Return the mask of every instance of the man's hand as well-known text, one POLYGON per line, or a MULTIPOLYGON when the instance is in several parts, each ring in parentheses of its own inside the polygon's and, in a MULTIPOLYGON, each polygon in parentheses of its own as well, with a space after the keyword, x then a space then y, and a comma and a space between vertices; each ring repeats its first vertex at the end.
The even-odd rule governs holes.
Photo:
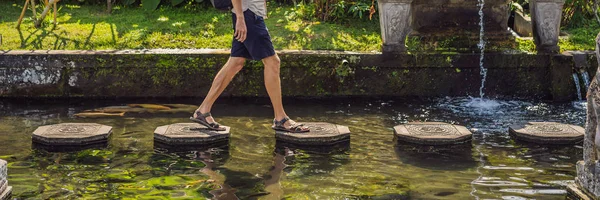
POLYGON ((245 41, 247 34, 247 29, 244 18, 237 18, 236 22, 236 26, 234 36, 235 39, 242 43, 245 41))

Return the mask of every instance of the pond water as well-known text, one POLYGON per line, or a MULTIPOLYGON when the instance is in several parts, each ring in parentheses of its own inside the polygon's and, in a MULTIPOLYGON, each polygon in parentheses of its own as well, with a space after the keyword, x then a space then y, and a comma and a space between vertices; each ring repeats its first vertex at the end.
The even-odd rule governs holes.
POLYGON ((166 149, 154 146, 153 132, 156 127, 172 123, 187 122, 191 112, 153 113, 127 114, 123 117, 79 118, 73 115, 87 109, 136 103, 160 103, 197 104, 201 100, 150 100, 110 101, 31 102, 9 101, 0 102, 0 158, 9 161, 9 181, 16 199, 76 199, 80 198, 181 199, 207 198, 228 199, 369 199, 565 199, 565 186, 575 178, 575 163, 582 158, 582 147, 578 145, 538 145, 516 141, 509 137, 507 129, 509 125, 529 121, 555 121, 583 126, 585 122, 585 103, 552 104, 540 102, 508 101, 499 100, 474 109, 471 98, 442 98, 422 100, 391 99, 379 100, 370 99, 356 100, 337 99, 317 100, 285 100, 287 113, 299 121, 321 121, 349 126, 352 133, 351 142, 320 149, 293 146, 277 142, 271 129, 272 111, 267 100, 229 99, 218 100, 213 112, 219 122, 232 127, 230 145, 182 150, 166 149), (52 152, 32 147, 31 134, 38 126, 66 122, 94 122, 114 127, 107 147, 70 152, 52 152), (462 145, 435 147, 399 143, 394 140, 392 126, 410 121, 439 121, 463 125, 474 132, 473 141, 462 145))

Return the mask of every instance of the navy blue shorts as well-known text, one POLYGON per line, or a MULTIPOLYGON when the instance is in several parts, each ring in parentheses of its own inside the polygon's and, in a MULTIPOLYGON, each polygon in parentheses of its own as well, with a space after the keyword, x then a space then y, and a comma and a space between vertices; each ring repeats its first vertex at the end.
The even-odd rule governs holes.
MULTIPOLYGON (((253 60, 261 60, 268 57, 275 55, 275 53, 268 30, 265 24, 262 16, 258 16, 248 9, 244 13, 245 22, 247 27, 247 35, 246 39, 243 43, 236 40, 234 35, 232 44, 231 53, 231 57, 242 57, 253 60)), ((237 20, 235 13, 233 13, 233 28, 235 33, 236 18, 237 20)))

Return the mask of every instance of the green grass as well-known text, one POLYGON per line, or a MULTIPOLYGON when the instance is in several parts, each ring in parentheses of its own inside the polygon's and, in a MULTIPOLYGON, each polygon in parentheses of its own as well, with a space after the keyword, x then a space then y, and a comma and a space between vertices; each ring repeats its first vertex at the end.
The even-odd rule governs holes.
MULTIPOLYGON (((589 20, 581 27, 565 28, 562 29, 569 34, 567 38, 562 38, 559 40, 559 44, 561 51, 582 50, 594 50, 596 45, 595 44, 595 39, 600 31, 600 25, 594 20, 589 20)), ((517 39, 518 45, 518 49, 522 51, 529 52, 535 52, 535 45, 533 40, 529 40, 517 39)))
MULTIPOLYGON (((33 27, 32 14, 29 10, 19 32, 16 28, 17 20, 22 8, 23 1, 7 0, 0 2, 0 33, 3 39, 0 49, 10 50, 17 49, 32 50, 36 49, 47 50, 55 49, 78 50, 131 49, 156 48, 230 48, 232 35, 232 27, 231 16, 230 12, 222 12, 215 9, 202 7, 198 8, 171 7, 163 5, 157 11, 147 11, 138 7, 116 7, 112 14, 106 14, 103 6, 85 5, 77 5, 60 3, 58 26, 54 27, 51 21, 51 17, 47 17, 42 28, 38 29, 33 27)), ((265 22, 269 28, 275 49, 343 50, 364 51, 379 50, 381 42, 378 21, 362 20, 349 25, 325 23, 303 20, 291 14, 292 6, 280 7, 270 4, 269 17, 265 22)))
MULTIPOLYGON (((4 50, 24 49, 29 50, 101 50, 124 49, 181 48, 230 48, 232 35, 231 14, 207 7, 195 6, 172 7, 168 5, 161 5, 159 9, 154 11, 147 11, 139 7, 127 7, 117 6, 111 15, 104 12, 105 7, 100 5, 78 5, 61 2, 58 19, 58 26, 53 27, 50 14, 45 20, 42 29, 33 28, 32 13, 28 10, 20 30, 16 29, 17 20, 22 8, 23 0, 2 0, 0 4, 0 33, 3 39, 0 48, 4 50)), ((293 6, 280 6, 272 2, 269 6, 269 19, 265 20, 276 49, 307 50, 380 51, 381 42, 379 20, 347 20, 342 23, 324 23, 312 20, 304 20, 305 10, 300 9, 296 10, 293 6)), ((594 38, 600 30, 600 26, 592 19, 582 27, 564 28, 570 35, 567 39, 560 39, 561 50, 595 50, 594 38)), ((526 52, 535 52, 535 46, 532 40, 516 39, 515 49, 526 52)), ((410 38, 407 42, 409 51, 443 50, 445 49, 426 48, 416 40, 410 38)), ((42 9, 39 5, 38 16, 42 9)))

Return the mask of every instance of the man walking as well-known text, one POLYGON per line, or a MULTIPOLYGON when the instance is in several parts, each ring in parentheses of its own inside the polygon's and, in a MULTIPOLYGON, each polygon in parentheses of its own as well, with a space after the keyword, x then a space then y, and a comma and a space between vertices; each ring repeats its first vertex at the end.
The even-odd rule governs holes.
POLYGON ((285 131, 296 133, 310 131, 301 124, 295 122, 288 117, 283 108, 281 91, 280 74, 280 60, 274 50, 268 30, 264 22, 264 18, 266 15, 266 0, 232 0, 233 10, 234 37, 232 42, 231 55, 226 63, 214 78, 212 85, 205 99, 190 119, 195 122, 202 124, 213 130, 221 131, 225 129, 215 122, 210 113, 212 107, 217 98, 224 90, 238 72, 242 69, 246 59, 258 60, 262 60, 264 67, 264 76, 265 86, 273 107, 275 116, 272 128, 276 130, 285 131))

